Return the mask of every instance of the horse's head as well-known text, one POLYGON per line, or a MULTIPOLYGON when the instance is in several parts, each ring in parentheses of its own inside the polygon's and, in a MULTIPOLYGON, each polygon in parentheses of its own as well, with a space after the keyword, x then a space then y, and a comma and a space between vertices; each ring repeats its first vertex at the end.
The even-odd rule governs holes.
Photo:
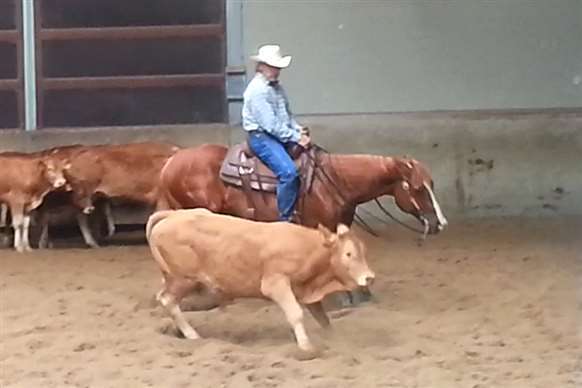
POLYGON ((443 230, 448 223, 442 211, 434 193, 434 183, 427 169, 423 164, 416 160, 407 158, 395 158, 397 170, 401 178, 395 185, 393 194, 396 204, 401 210, 414 216, 424 225, 429 227, 429 233, 435 234, 443 230))

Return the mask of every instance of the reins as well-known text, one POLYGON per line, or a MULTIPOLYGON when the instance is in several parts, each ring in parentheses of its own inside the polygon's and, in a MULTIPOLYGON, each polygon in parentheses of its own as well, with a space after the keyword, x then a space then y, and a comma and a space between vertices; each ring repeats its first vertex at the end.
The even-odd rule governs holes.
MULTIPOLYGON (((316 168, 315 171, 320 171, 327 180, 331 186, 335 189, 336 193, 346 205, 348 202, 336 183, 328 174, 322 166, 320 162, 308 152, 306 151, 309 158, 314 164, 316 168)), ((423 235, 421 240, 425 239, 428 232, 428 225, 425 221, 425 230, 420 230, 408 225, 395 217, 383 206, 377 198, 373 199, 377 205, 382 211, 385 214, 396 223, 412 231, 423 235)), ((379 236, 368 223, 366 223, 362 217, 357 213, 357 206, 354 215, 355 221, 369 233, 377 237, 379 236)), ((314 145, 311 147, 315 147, 316 151, 320 151, 325 154, 331 159, 331 153, 319 145, 314 145)), ((376 216, 371 212, 365 209, 362 209, 368 214, 387 225, 389 223, 376 216)), ((335 171, 335 170, 330 162, 331 169, 335 171)))

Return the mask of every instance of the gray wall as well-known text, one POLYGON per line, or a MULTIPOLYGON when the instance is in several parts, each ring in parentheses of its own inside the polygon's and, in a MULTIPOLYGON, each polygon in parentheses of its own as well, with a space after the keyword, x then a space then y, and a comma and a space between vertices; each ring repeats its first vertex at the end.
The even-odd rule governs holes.
POLYGON ((243 5, 243 40, 246 57, 261 44, 276 42, 294 56, 292 67, 284 72, 283 78, 289 92, 295 112, 312 114, 329 113, 424 111, 443 110, 569 107, 582 107, 582 0, 321 0, 307 1, 285 0, 244 0, 243 5))
POLYGON ((447 113, 392 114, 303 117, 312 128, 317 142, 337 152, 403 156, 407 154, 427 164, 435 182, 436 192, 447 214, 454 217, 511 216, 549 216, 582 215, 582 109, 574 112, 447 113))
MULTIPOLYGON (((301 120, 312 128, 315 141, 334 152, 401 156, 407 154, 420 160, 429 167, 436 185, 436 192, 447 215, 453 218, 468 217, 521 215, 528 216, 551 216, 582 215, 582 109, 569 112, 509 112, 372 114, 336 116, 304 116, 301 120)), ((19 150, 32 151, 57 145, 81 142, 88 144, 133 142, 151 139, 170 141, 182 146, 194 146, 203 143, 234 143, 242 138, 242 129, 218 125, 127 128, 62 129, 41 130, 33 134, 20 131, 0 131, 0 150, 19 150)))

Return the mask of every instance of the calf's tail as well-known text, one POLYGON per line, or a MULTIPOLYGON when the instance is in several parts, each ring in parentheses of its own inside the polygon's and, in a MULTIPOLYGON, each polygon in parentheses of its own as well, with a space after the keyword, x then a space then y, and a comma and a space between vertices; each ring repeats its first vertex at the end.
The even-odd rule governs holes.
POLYGON ((155 225, 166 218, 169 214, 173 212, 172 210, 163 210, 161 211, 157 211, 150 215, 147 222, 146 227, 146 236, 147 240, 151 243, 150 239, 152 231, 155 225))
POLYGON ((146 236, 150 249, 155 260, 158 264, 160 269, 164 275, 164 279, 170 272, 170 270, 166 262, 160 249, 156 243, 151 240, 152 233, 155 226, 160 222, 167 218, 169 214, 173 212, 172 210, 164 210, 162 211, 158 211, 154 213, 150 216, 146 225, 146 236))

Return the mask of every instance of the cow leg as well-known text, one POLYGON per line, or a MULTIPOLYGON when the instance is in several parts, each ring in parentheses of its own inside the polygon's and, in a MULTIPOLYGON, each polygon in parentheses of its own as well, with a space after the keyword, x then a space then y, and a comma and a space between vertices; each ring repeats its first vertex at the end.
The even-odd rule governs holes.
POLYGON ((318 323, 321 327, 326 329, 330 328, 330 322, 329 318, 326 313, 321 302, 314 302, 316 303, 307 304, 306 306, 314 318, 318 323))
POLYGON ((44 249, 48 248, 49 238, 48 232, 49 226, 49 216, 47 211, 40 210, 39 217, 38 221, 41 227, 41 231, 38 244, 39 249, 44 249))
POLYGON ((3 228, 7 226, 8 206, 5 204, 0 204, 0 228, 3 228))
POLYGON ((263 278, 261 285, 261 292, 267 297, 277 303, 284 312, 289 323, 293 329, 298 346, 303 351, 311 353, 315 350, 308 337, 303 322, 303 310, 294 295, 288 278, 283 276, 274 276, 276 277, 263 278))
POLYGON ((22 231, 22 243, 24 250, 28 251, 32 251, 32 249, 30 245, 29 236, 29 232, 30 228, 31 218, 30 214, 25 214, 24 216, 23 214, 22 231))
POLYGON ((0 203, 0 246, 6 246, 8 245, 9 237, 9 232, 6 227, 7 227, 8 215, 8 207, 6 204, 2 203, 1 205, 0 203))
POLYGON ((110 201, 106 200, 105 199, 104 206, 104 211, 106 219, 108 231, 108 233, 107 237, 112 237, 114 234, 116 230, 112 212, 111 205, 110 201))
POLYGON ((162 290, 156 295, 160 303, 168 312, 172 318, 174 322, 185 338, 192 339, 199 339, 200 337, 194 328, 188 323, 183 314, 179 306, 179 301, 173 296, 165 290, 162 290))
POLYGON ((13 205, 11 208, 12 220, 12 224, 14 231, 14 247, 18 252, 22 253, 24 250, 22 243, 22 236, 24 219, 23 214, 23 206, 17 205, 13 205))
POLYGON ((78 213, 77 218, 78 224, 85 242, 87 245, 93 248, 98 248, 99 246, 95 240, 90 230, 88 219, 88 215, 83 213, 78 213))

